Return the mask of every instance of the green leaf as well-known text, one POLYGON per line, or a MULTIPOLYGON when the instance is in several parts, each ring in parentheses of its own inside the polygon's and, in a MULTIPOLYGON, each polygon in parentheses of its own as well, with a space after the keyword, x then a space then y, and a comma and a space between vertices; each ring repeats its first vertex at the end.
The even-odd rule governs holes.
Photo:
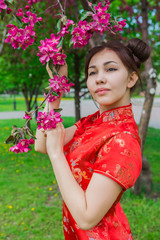
POLYGON ((10 4, 14 4, 14 1, 12 0, 5 0, 5 2, 10 4))
POLYGON ((88 16, 89 12, 85 10, 84 10, 81 15, 80 20, 82 20, 82 21, 86 19, 88 16))
POLYGON ((71 24, 68 29, 68 32, 69 30, 71 34, 72 33, 74 28, 75 27, 71 24))
POLYGON ((31 135, 31 139, 32 137, 35 141, 37 138, 33 135, 31 135))
POLYGON ((30 112, 25 111, 25 114, 30 115, 32 113, 30 112))
POLYGON ((59 95, 55 92, 53 90, 52 95, 55 96, 59 97, 59 95))
POLYGON ((15 141, 15 139, 11 134, 5 141, 4 143, 7 144, 14 143, 15 141))
POLYGON ((58 45, 57 46, 58 48, 62 46, 63 40, 63 38, 61 38, 58 45))
POLYGON ((21 28, 22 24, 21 19, 16 15, 15 14, 15 18, 17 23, 21 28))
POLYGON ((54 109, 55 112, 60 112, 64 109, 61 108, 57 108, 59 109, 54 109))
POLYGON ((69 43, 69 47, 70 49, 73 44, 73 42, 72 37, 69 43))
POLYGON ((5 10, 1 9, 1 15, 0 13, 1 17, 1 19, 2 21, 5 15, 5 10))
POLYGON ((51 88, 50 86, 49 86, 44 89, 49 91, 51 88))
POLYGON ((57 22, 57 29, 59 33, 61 29, 61 20, 60 18, 57 22))

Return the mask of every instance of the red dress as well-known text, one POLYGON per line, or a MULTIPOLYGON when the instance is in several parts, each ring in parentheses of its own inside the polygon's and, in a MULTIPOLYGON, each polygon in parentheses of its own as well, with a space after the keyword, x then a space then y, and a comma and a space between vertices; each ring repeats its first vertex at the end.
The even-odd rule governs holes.
POLYGON ((65 204, 63 206, 63 221, 65 240, 133 240, 129 224, 127 219, 120 205, 119 201, 124 191, 133 186, 141 171, 142 164, 140 143, 140 139, 138 133, 138 128, 135 122, 132 111, 132 105, 131 105, 116 108, 108 111, 106 111, 99 115, 99 111, 82 119, 76 123, 77 129, 72 140, 64 147, 65 155, 72 172, 75 178, 83 190, 85 191, 91 179, 93 172, 101 174, 112 179, 122 186, 123 189, 115 202, 103 218, 96 226, 89 230, 82 230, 79 228, 65 204))

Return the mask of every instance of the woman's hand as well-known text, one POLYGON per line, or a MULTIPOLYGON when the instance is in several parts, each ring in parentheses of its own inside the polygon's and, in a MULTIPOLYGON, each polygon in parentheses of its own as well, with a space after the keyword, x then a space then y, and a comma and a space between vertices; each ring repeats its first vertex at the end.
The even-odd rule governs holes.
POLYGON ((50 129, 46 131, 45 132, 46 140, 46 144, 47 152, 49 156, 52 156, 52 160, 55 157, 60 156, 58 155, 63 154, 63 150, 65 134, 65 129, 62 123, 57 123, 56 128, 54 129, 50 129))

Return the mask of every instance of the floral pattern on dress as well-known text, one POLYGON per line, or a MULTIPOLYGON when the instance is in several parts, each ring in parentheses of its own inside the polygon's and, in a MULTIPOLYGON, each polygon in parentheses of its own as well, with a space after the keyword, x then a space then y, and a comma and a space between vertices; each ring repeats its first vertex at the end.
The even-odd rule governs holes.
POLYGON ((140 173, 142 165, 141 157, 140 140, 138 133, 138 128, 133 117, 132 106, 130 103, 130 105, 103 112, 100 116, 99 111, 82 119, 76 123, 77 129, 72 140, 64 147, 64 150, 68 164, 76 180, 84 191, 86 190, 94 172, 105 175, 115 181, 122 186, 123 189, 115 202, 100 222, 93 228, 86 231, 79 228, 65 204, 63 208, 63 219, 65 240, 133 240, 128 221, 121 207, 119 202, 122 195, 125 190, 133 186, 140 173))

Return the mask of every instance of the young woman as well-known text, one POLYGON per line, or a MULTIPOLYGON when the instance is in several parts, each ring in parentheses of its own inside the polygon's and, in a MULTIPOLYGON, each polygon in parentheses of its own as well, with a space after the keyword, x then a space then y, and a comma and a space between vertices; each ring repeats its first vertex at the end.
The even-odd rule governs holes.
MULTIPOLYGON (((45 137, 43 131, 37 130, 37 138, 35 148, 38 151, 49 155, 61 194, 64 201, 63 210, 64 236, 66 240, 132 240, 132 236, 128 221, 119 203, 122 193, 133 186, 141 171, 142 162, 141 157, 140 139, 138 135, 138 129, 133 116, 130 100, 130 95, 139 78, 138 70, 141 64, 149 57, 150 51, 148 45, 139 39, 135 38, 130 40, 126 46, 118 42, 110 41, 103 45, 94 48, 90 50, 87 56, 85 70, 87 85, 90 92, 93 98, 99 105, 99 111, 93 114, 83 118, 73 126, 65 130, 62 123, 58 123, 56 129, 52 129, 45 132, 45 137)), ((60 99, 50 104, 50 109, 59 107, 60 99)), ((62 75, 67 75, 67 68, 64 66, 59 70, 62 75)))

